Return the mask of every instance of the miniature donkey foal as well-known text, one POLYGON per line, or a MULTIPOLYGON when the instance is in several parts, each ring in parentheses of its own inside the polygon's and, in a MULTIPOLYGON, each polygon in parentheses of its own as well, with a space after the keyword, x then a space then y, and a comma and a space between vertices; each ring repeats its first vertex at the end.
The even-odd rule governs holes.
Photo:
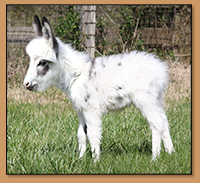
POLYGON ((76 51, 69 45, 64 43, 58 38, 54 36, 51 25, 45 17, 42 18, 42 27, 39 18, 35 15, 33 26, 37 37, 31 41, 26 47, 26 51, 30 58, 30 64, 24 81, 24 85, 28 90, 38 92, 45 90, 51 86, 55 86, 62 90, 67 97, 71 100, 73 107, 77 110, 79 119, 78 137, 79 145, 80 157, 82 157, 86 149, 87 138, 90 143, 93 156, 97 161, 100 154, 100 143, 102 131, 102 122, 101 117, 109 111, 117 110, 125 107, 131 104, 138 108, 146 119, 152 132, 152 158, 154 159, 159 155, 161 148, 161 139, 163 140, 165 149, 169 154, 174 151, 169 131, 168 122, 163 105, 164 92, 167 84, 167 69, 166 65, 153 55, 145 52, 133 51, 129 53, 100 57, 92 59, 86 53, 76 51))

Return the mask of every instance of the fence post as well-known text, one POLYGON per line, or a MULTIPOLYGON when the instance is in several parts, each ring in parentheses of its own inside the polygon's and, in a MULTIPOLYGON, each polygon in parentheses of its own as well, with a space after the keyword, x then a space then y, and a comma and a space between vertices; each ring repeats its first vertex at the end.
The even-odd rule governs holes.
POLYGON ((84 45, 88 54, 89 54, 91 58, 94 58, 95 48, 95 35, 96 17, 96 6, 94 5, 84 5, 82 6, 81 27, 82 31, 85 36, 83 37, 84 45))

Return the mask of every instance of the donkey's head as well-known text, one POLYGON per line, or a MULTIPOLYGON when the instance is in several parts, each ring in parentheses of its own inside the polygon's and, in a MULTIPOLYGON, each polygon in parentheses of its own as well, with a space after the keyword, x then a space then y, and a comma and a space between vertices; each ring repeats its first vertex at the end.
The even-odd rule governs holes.
POLYGON ((30 58, 30 62, 28 71, 24 80, 24 85, 28 90, 33 91, 38 91, 36 92, 42 91, 53 85, 55 85, 59 76, 59 72, 58 51, 58 43, 53 33, 52 28, 48 20, 44 17, 42 18, 42 22, 43 28, 37 15, 34 18, 33 26, 36 34, 36 38, 31 41, 26 47, 26 51, 30 58))

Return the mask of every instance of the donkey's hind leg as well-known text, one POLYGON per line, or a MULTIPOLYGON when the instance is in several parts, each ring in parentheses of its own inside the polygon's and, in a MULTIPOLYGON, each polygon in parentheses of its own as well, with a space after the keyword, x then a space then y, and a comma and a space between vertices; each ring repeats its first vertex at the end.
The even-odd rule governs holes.
MULTIPOLYGON (((173 152, 175 152, 171 138, 169 130, 168 121, 164 110, 163 107, 156 107, 157 113, 156 111, 155 117, 157 114, 157 122, 155 123, 153 122, 149 119, 148 120, 150 124, 150 127, 152 124, 152 145, 153 159, 154 159, 159 155, 160 149, 160 144, 159 147, 157 143, 161 144, 161 140, 162 139, 164 144, 165 150, 165 151, 171 154, 173 152), (156 127, 153 126, 157 123, 160 123, 156 125, 158 126, 156 127), (160 136, 162 138, 160 140, 160 136), (160 134, 157 134, 158 133, 160 134)), ((156 117, 155 120, 156 122, 156 117)))
POLYGON ((135 94, 135 96, 134 105, 138 108, 146 119, 152 132, 152 158, 154 161, 159 154, 160 154, 161 146, 161 139, 163 131, 164 125, 164 121, 161 114, 162 109, 161 109, 159 104, 158 106, 158 101, 153 97, 148 94, 149 93, 143 92, 139 92, 135 94))
POLYGON ((141 112, 145 118, 146 118, 152 132, 152 159, 154 160, 160 154, 161 146, 161 139, 162 139, 164 144, 165 150, 169 153, 170 153, 174 152, 174 148, 172 142, 169 130, 167 117, 162 103, 162 97, 153 97, 151 96, 147 93, 140 93, 134 96, 138 97, 137 98, 135 105, 141 112))
POLYGON ((163 114, 164 126, 162 136, 163 144, 164 142, 165 151, 171 154, 173 152, 175 152, 171 138, 170 134, 169 129, 168 121, 166 116, 164 112, 163 114))

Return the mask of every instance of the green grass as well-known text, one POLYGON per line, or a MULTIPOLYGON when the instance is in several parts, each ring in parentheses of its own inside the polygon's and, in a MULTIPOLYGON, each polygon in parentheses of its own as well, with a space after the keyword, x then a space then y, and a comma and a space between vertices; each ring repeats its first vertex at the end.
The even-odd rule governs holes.
POLYGON ((103 135, 101 147, 101 153, 100 160, 95 163, 91 157, 90 146, 88 145, 87 151, 82 159, 78 159, 78 142, 77 138, 78 120, 76 113, 68 103, 68 108, 58 103, 41 104, 39 103, 23 103, 19 101, 9 100, 7 104, 7 174, 191 174, 191 104, 189 98, 183 101, 177 102, 170 102, 170 106, 167 110, 167 114, 170 126, 170 131, 176 152, 170 155, 164 151, 163 144, 160 157, 155 161, 151 161, 151 133, 147 124, 142 116, 134 107, 130 107, 121 112, 111 113, 103 117, 103 135))

